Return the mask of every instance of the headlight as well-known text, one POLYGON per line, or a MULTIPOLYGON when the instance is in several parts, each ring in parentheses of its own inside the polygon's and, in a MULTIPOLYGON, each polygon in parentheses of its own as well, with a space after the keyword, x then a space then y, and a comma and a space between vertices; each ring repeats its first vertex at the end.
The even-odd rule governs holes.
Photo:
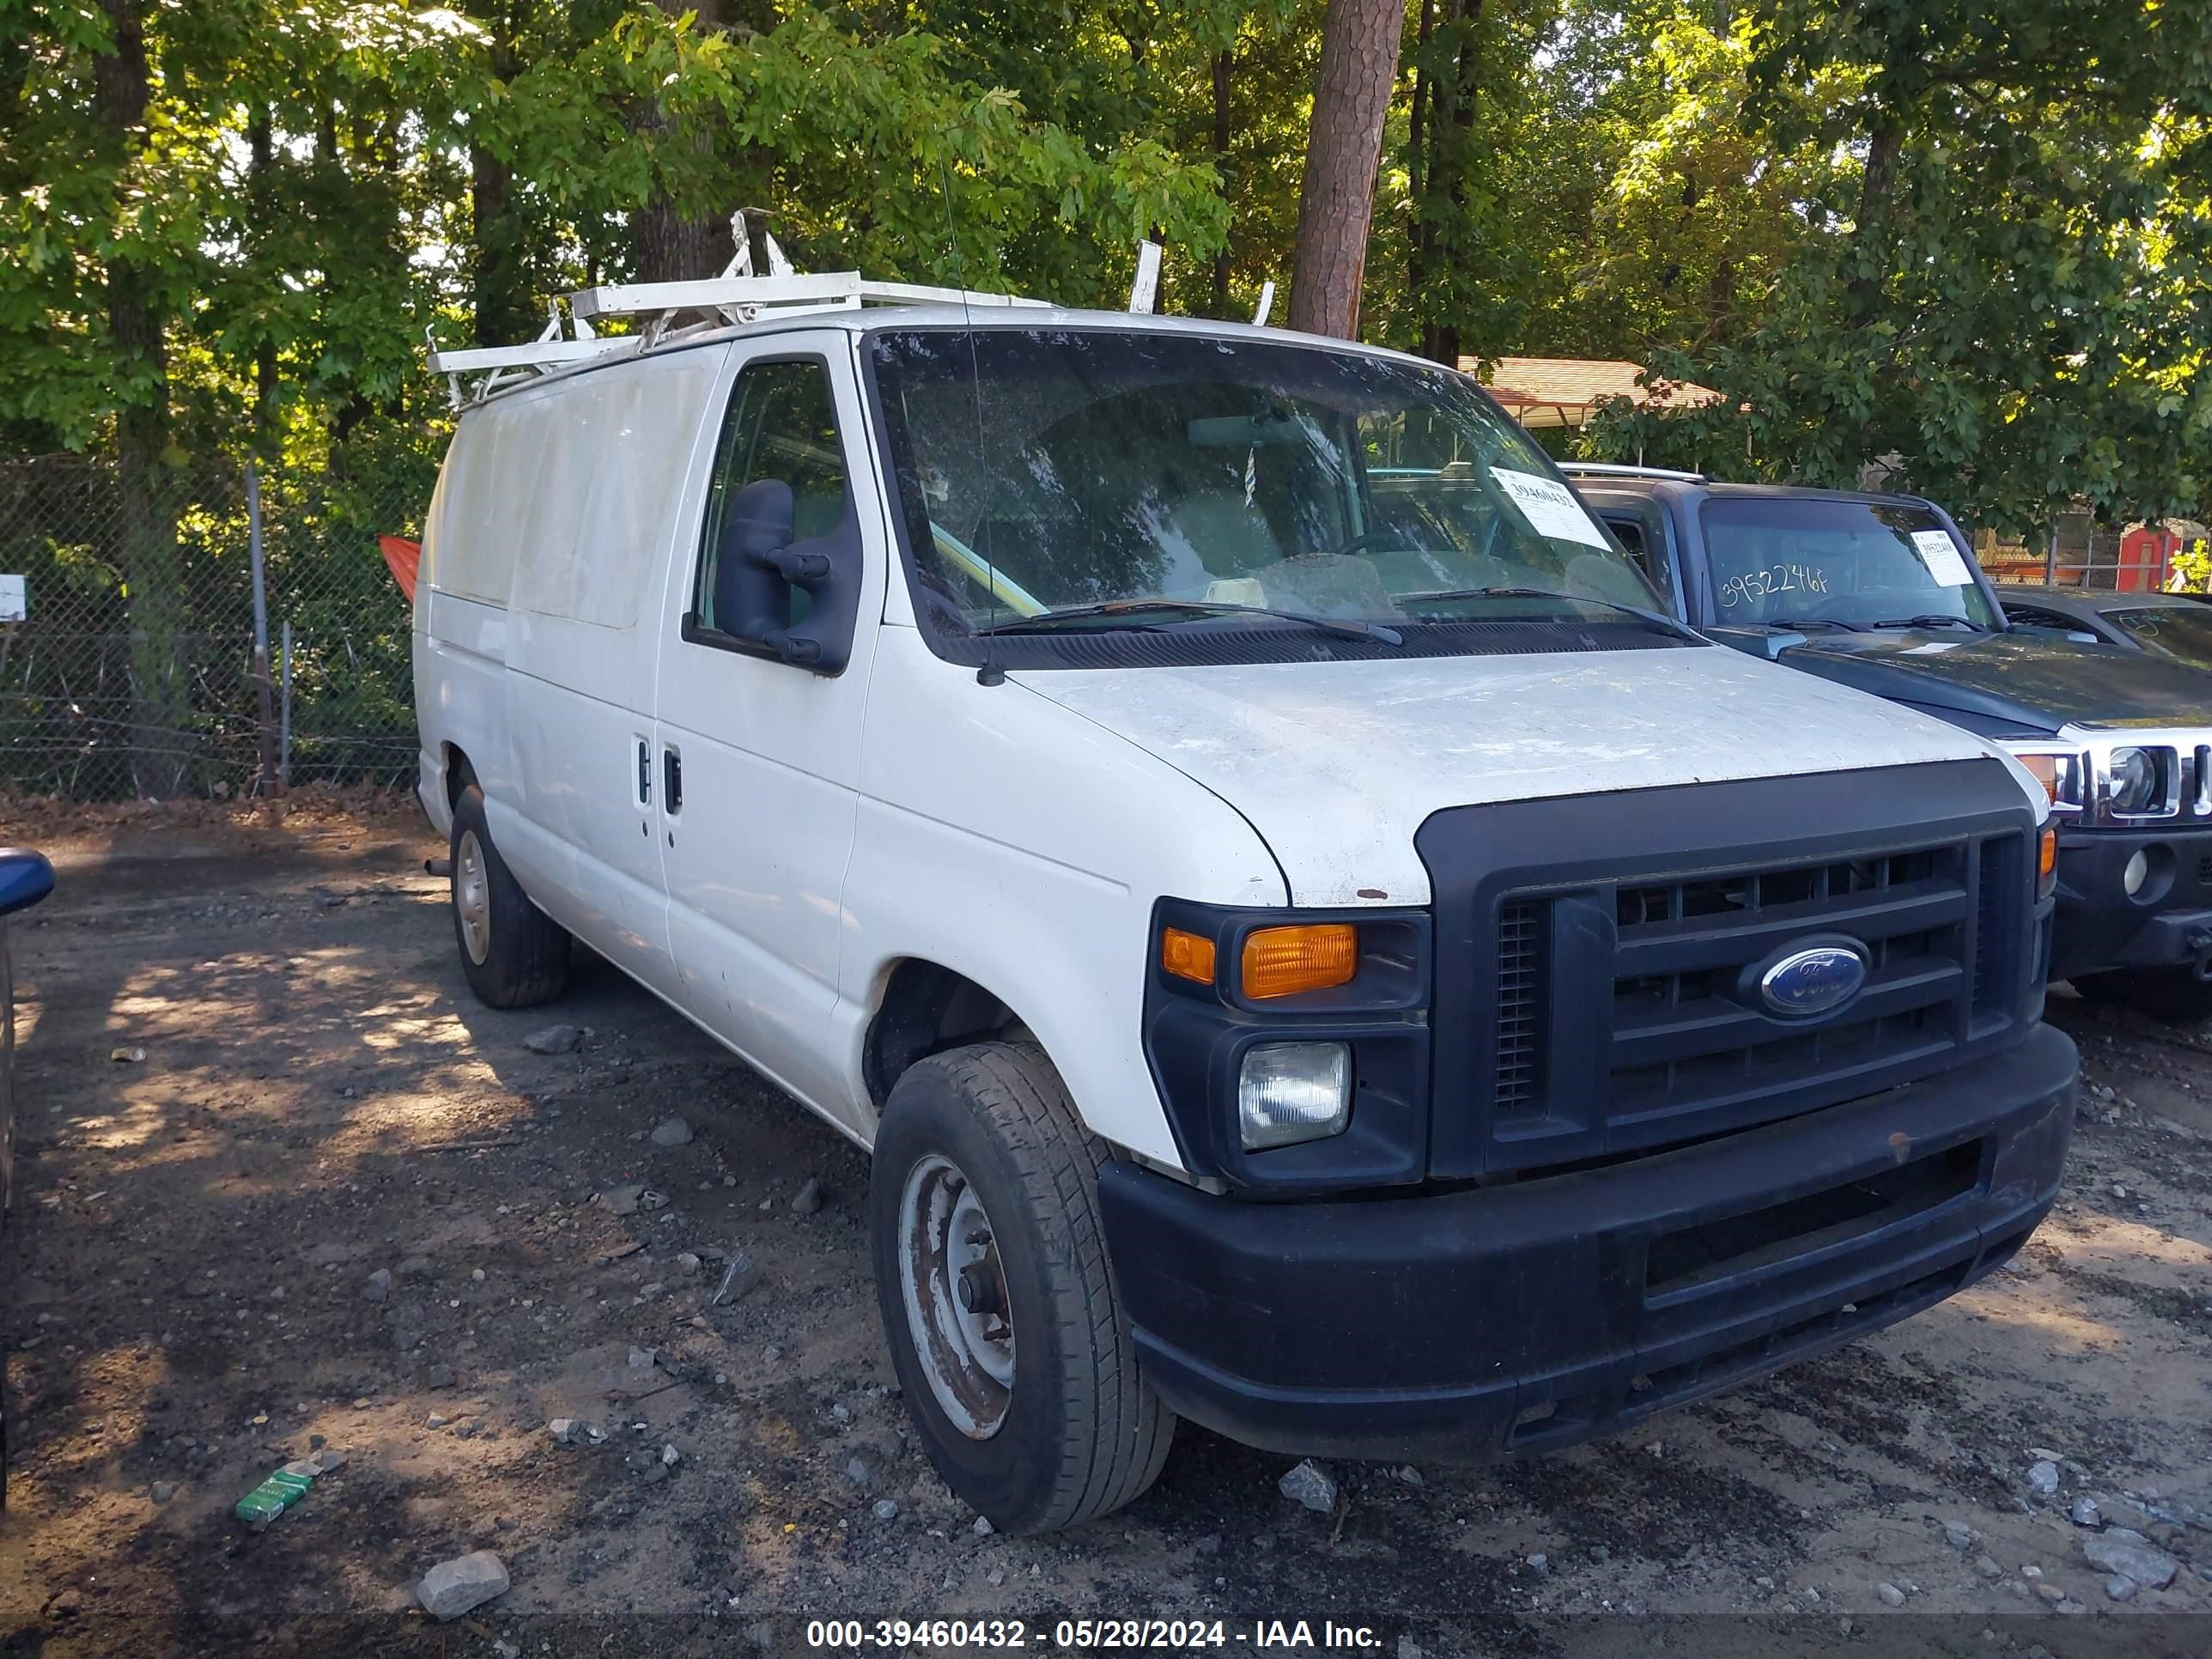
POLYGON ((1290 1042, 1258 1044, 1244 1054, 1239 1075, 1238 1105, 1243 1145, 1248 1152, 1326 1138, 1342 1132, 1348 1123, 1351 1081, 1348 1045, 1340 1042, 1290 1042))
POLYGON ((2149 750, 2135 746, 2112 750, 2108 766, 2108 805, 2112 811, 2125 814, 2142 814, 2154 810, 2164 799, 2157 755, 2149 750))

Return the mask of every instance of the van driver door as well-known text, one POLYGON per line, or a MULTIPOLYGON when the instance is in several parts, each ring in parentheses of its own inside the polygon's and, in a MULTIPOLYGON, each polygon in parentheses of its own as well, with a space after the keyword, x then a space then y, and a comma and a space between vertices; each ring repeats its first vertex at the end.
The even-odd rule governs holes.
POLYGON ((825 1116, 857 1131, 864 1126, 845 1083, 822 1059, 837 993, 842 884, 854 837, 861 725, 887 562, 882 506, 872 479, 851 336, 823 330, 740 343, 725 368, 714 464, 692 524, 696 531, 669 585, 657 680, 658 805, 677 1000, 687 1012, 825 1116))

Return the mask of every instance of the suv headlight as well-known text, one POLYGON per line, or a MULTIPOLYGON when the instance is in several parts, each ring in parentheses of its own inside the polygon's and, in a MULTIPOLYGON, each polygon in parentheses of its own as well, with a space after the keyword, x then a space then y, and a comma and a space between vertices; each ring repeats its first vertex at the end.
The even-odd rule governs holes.
POLYGON ((2160 757, 2165 751, 2133 746, 2115 748, 2111 753, 2107 769, 2107 803, 2113 812, 2134 815, 2154 811, 2163 805, 2165 798, 2160 757))

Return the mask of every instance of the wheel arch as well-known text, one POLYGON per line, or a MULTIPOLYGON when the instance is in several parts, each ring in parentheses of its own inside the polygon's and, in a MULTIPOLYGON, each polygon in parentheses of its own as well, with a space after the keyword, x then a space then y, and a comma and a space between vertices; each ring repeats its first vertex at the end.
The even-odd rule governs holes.
POLYGON ((904 957, 893 961, 882 971, 883 988, 865 1030, 861 1055, 863 1080, 869 1097, 879 1113, 900 1075, 915 1062, 939 1052, 979 1042, 1000 1040, 1017 1032, 1035 1040, 1035 1034, 1011 1001, 967 975, 924 957, 904 957))

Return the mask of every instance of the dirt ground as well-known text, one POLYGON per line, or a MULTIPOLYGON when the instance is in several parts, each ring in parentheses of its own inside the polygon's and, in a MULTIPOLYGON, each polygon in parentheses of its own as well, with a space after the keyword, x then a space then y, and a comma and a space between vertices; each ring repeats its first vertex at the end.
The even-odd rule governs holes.
POLYGON ((485 1656, 807 1651, 810 1620, 1024 1620, 1027 1646, 1060 1651, 1059 1620, 1149 1616, 1220 1623, 1228 1650, 1344 1626, 1384 1655, 1807 1651, 2212 1655, 2212 1044, 2054 996, 2053 1016, 2081 1042, 2088 1083, 2066 1197, 2014 1267, 1906 1325, 1612 1441, 1498 1470, 1342 1467, 1339 1511, 1311 1514, 1277 1491, 1289 1463, 1185 1427, 1162 1482, 1134 1508, 1068 1537, 1024 1541, 980 1533, 914 1448, 877 1324, 860 1218, 864 1158, 614 971, 588 969, 556 1007, 500 1014, 465 993, 427 830, 410 807, 364 813, 356 800, 255 828, 234 811, 0 824, 0 839, 43 836, 61 873, 55 896, 15 927, 21 1018, 19 1208, 0 1251, 14 1473, 0 1532, 0 1654, 398 1651, 485 1656), (2113 1601, 2069 1511, 2085 1496, 2180 1563, 2172 1584, 2113 1601), (509 1593, 447 1626, 414 1610, 413 1583, 435 1562, 483 1547, 505 1560, 509 1593), (347 1457, 264 1533, 248 1532, 231 1506, 276 1466, 321 1447, 347 1457), (538 1054, 523 1039, 556 1021, 583 1028, 577 1052, 538 1054), (734 1250, 756 1266, 742 1294, 714 1303, 734 1250), (665 1146, 650 1132, 674 1115, 695 1133, 665 1146), (2034 1491, 2030 1468, 2048 1456, 2057 1491, 2034 1491))

